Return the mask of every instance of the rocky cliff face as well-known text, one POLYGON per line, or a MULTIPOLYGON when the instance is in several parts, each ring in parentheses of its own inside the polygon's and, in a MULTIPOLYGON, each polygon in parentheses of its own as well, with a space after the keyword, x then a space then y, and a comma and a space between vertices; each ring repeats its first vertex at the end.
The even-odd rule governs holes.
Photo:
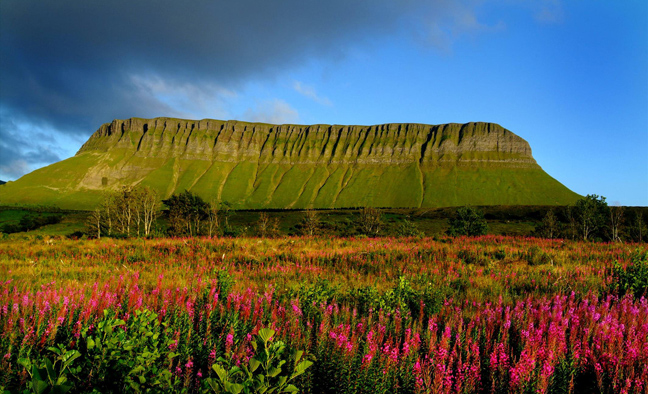
POLYGON ((133 118, 105 124, 83 145, 78 154, 89 152, 106 152, 123 149, 144 157, 176 157, 188 160, 219 160, 229 161, 250 160, 261 163, 322 164, 402 164, 418 162, 422 165, 429 165, 483 162, 496 163, 514 167, 532 167, 536 165, 527 142, 511 132, 494 123, 478 123, 434 125, 414 124, 388 124, 368 126, 312 125, 276 125, 230 121, 206 120, 195 121, 164 118, 148 119, 133 118))
POLYGON ((579 197, 545 173, 537 164, 526 141, 497 124, 479 123, 435 125, 413 124, 387 124, 371 126, 309 125, 275 125, 232 121, 204 120, 196 121, 165 118, 147 119, 134 118, 105 124, 95 132, 74 157, 33 172, 14 182, 1 186, 0 203, 28 203, 53 204, 68 208, 92 208, 101 200, 103 192, 125 185, 144 185, 156 189, 162 198, 189 189, 207 200, 228 201, 238 208, 330 208, 367 206, 386 207, 436 207, 466 205, 540 205, 569 204, 579 197))

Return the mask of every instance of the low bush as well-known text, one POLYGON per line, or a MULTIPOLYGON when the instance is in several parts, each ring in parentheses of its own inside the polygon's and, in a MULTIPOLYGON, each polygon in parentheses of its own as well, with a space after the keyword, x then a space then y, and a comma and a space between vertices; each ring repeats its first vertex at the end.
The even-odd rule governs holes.
POLYGON ((616 262, 612 270, 612 290, 622 296, 628 293, 632 293, 637 298, 648 295, 648 253, 645 252, 641 253, 637 252, 632 258, 632 262, 625 267, 616 262))

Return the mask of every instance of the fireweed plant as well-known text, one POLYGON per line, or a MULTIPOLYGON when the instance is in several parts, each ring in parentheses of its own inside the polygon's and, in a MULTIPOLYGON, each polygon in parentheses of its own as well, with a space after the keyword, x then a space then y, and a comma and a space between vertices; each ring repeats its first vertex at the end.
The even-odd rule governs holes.
POLYGON ((147 392, 209 393, 231 392, 370 393, 647 393, 648 376, 648 302, 645 298, 648 247, 644 244, 607 244, 492 236, 469 238, 290 238, 103 240, 10 240, 0 242, 0 391, 24 393, 147 392), (259 350, 275 349, 265 357, 259 350))

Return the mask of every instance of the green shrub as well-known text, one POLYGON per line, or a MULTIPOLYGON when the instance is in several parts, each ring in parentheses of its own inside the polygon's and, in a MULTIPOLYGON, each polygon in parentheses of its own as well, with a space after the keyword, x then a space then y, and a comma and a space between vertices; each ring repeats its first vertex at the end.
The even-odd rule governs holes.
POLYGON ((28 386, 34 394, 46 394, 65 393, 72 389, 73 385, 68 378, 68 374, 73 375, 77 374, 81 368, 73 368, 71 364, 82 355, 76 350, 66 350, 61 344, 57 347, 51 347, 47 349, 58 355, 53 362, 47 357, 38 361, 28 358, 22 358, 18 359, 18 363, 24 367, 32 380, 28 386))
POLYGON ((222 299, 226 299, 229 294, 235 283, 235 280, 231 274, 224 270, 219 270, 217 276, 217 282, 219 297, 222 299))
POLYGON ((294 351, 289 359, 284 354, 286 347, 282 341, 272 341, 275 331, 271 329, 265 328, 259 331, 256 340, 251 342, 256 354, 245 364, 238 366, 233 363, 231 359, 219 358, 217 363, 211 366, 216 374, 216 378, 206 378, 204 384, 207 388, 211 388, 215 393, 244 394, 259 393, 295 393, 300 390, 294 385, 289 383, 302 374, 314 363, 309 360, 302 360, 303 351, 294 351), (288 371, 284 370, 286 364, 292 364, 288 371))
POLYGON ((461 207, 456 210, 455 218, 450 218, 448 222, 450 227, 448 231, 448 235, 453 236, 472 236, 485 235, 488 230, 488 226, 482 212, 476 208, 468 207, 461 207))
POLYGON ((621 296, 631 292, 637 299, 648 294, 648 253, 644 252, 635 254, 632 259, 632 263, 624 268, 617 261, 614 266, 612 274, 613 280, 611 286, 613 291, 615 291, 621 296))
POLYGON ((398 236, 409 237, 422 237, 424 234, 418 227, 415 223, 407 219, 406 219, 398 225, 396 229, 396 233, 398 236))
POLYGON ((311 318, 320 314, 319 306, 322 304, 326 304, 332 302, 338 295, 338 290, 339 286, 332 285, 330 281, 326 279, 318 278, 316 282, 311 284, 301 284, 295 289, 291 290, 290 297, 299 299, 301 309, 305 316, 311 318))
POLYGON ((167 331, 166 324, 161 324, 158 320, 158 315, 148 310, 137 310, 128 322, 112 317, 110 311, 104 310, 104 318, 91 333, 87 327, 82 332, 82 336, 85 341, 85 352, 83 360, 88 364, 85 371, 90 381, 93 376, 96 380, 90 386, 100 391, 117 392, 122 392, 128 389, 136 391, 168 391, 172 389, 172 374, 165 363, 170 363, 177 354, 170 352, 169 346, 173 341, 167 337, 167 331))

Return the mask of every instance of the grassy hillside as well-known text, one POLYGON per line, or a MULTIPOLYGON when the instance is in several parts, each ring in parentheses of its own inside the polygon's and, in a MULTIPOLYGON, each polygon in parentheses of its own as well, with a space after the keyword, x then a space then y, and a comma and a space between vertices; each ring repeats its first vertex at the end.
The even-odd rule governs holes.
POLYGON ((580 197, 543 171, 535 162, 525 141, 497 125, 481 123, 433 126, 427 125, 395 124, 372 126, 311 126, 250 124, 242 122, 190 121, 160 118, 151 120, 132 119, 102 126, 75 156, 35 171, 0 187, 0 204, 44 204, 69 209, 92 209, 101 199, 104 192, 126 185, 140 184, 154 188, 164 198, 188 189, 209 201, 228 201, 237 209, 342 208, 365 206, 397 208, 428 208, 469 205, 568 205, 580 197))

